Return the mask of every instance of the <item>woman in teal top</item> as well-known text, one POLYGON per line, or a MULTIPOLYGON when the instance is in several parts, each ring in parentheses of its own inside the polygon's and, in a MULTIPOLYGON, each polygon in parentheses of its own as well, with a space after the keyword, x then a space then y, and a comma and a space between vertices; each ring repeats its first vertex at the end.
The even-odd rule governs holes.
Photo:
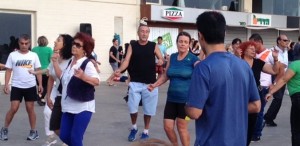
POLYGON ((284 85, 287 83, 289 94, 291 98, 292 108, 291 106, 290 118, 292 141, 292 146, 299 146, 300 144, 300 96, 300 59, 296 61, 292 62, 289 66, 284 75, 281 79, 279 79, 275 86, 271 89, 270 89, 268 94, 266 96, 267 99, 270 99, 271 96, 284 85))
POLYGON ((189 119, 186 114, 184 108, 187 98, 188 91, 194 66, 200 61, 196 56, 189 52, 189 45, 191 40, 191 36, 186 32, 180 32, 177 37, 177 44, 178 52, 171 55, 167 62, 166 71, 154 84, 151 84, 147 87, 150 91, 166 82, 168 80, 170 80, 167 96, 167 101, 165 106, 164 115, 164 128, 167 135, 172 144, 175 146, 179 145, 177 139, 176 133, 174 129, 176 123, 182 146, 190 146, 190 138, 188 130, 188 121, 189 119))

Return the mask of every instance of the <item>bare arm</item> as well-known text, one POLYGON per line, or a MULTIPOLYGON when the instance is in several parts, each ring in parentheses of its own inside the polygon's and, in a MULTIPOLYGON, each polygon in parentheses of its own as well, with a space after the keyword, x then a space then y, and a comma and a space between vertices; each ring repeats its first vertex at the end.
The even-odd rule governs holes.
POLYGON ((159 48, 157 44, 155 47, 155 48, 154 52, 156 56, 158 59, 157 65, 163 65, 164 61, 164 60, 161 53, 159 48))
POLYGON ((167 75, 167 70, 169 69, 170 61, 170 57, 166 58, 168 59, 166 67, 166 71, 164 72, 163 73, 160 77, 159 79, 158 77, 158 79, 155 83, 151 84, 148 86, 148 90, 151 91, 155 88, 163 84, 168 80, 169 80, 168 76, 167 75))
POLYGON ((260 100, 259 100, 252 102, 248 103, 248 113, 259 113, 261 108, 261 104, 260 100))
POLYGON ((119 64, 120 60, 116 58, 113 54, 113 52, 110 52, 110 57, 117 61, 119 64))
POLYGON ((185 108, 185 109, 187 116, 191 118, 192 119, 197 119, 201 117, 203 111, 204 110, 193 107, 190 107, 186 105, 185 108))
POLYGON ((132 53, 132 47, 133 46, 129 45, 125 58, 120 67, 115 71, 115 75, 118 76, 120 76, 120 73, 128 67, 132 53))
POLYGON ((284 76, 285 70, 284 72, 285 68, 285 66, 287 66, 282 63, 278 63, 280 64, 279 67, 278 72, 274 81, 274 82, 278 82, 279 79, 284 76))
POLYGON ((51 110, 53 107, 53 103, 50 98, 52 89, 54 84, 54 78, 53 80, 52 76, 49 76, 47 84, 47 94, 46 95, 47 105, 51 110))
MULTIPOLYGON (((42 75, 40 74, 38 74, 36 75, 38 83, 39 84, 38 89, 39 93, 42 93, 44 89, 43 90, 42 83, 42 75)), ((40 71, 40 68, 35 68, 36 71, 40 71)))
POLYGON ((276 85, 274 85, 272 89, 270 89, 268 94, 266 96, 267 100, 277 91, 289 81, 295 74, 295 72, 290 69, 289 69, 285 72, 284 76, 279 79, 276 83, 276 85))
POLYGON ((45 69, 41 70, 35 70, 37 71, 31 70, 29 70, 28 69, 29 73, 36 75, 40 74, 44 74, 48 72, 48 69, 45 69))
POLYGON ((280 62, 279 61, 275 61, 275 64, 273 66, 270 64, 265 63, 262 70, 265 74, 266 73, 273 75, 276 75, 278 73, 280 65, 280 62))
POLYGON ((8 68, 7 67, 5 74, 5 80, 4 93, 7 94, 9 93, 9 83, 12 71, 12 69, 8 68))

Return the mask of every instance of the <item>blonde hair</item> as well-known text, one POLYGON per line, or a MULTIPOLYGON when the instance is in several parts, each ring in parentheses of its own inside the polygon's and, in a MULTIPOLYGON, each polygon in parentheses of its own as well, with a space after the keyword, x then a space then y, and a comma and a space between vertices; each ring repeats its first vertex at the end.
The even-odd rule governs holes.
POLYGON ((38 39, 38 45, 43 47, 48 45, 48 41, 46 37, 44 36, 40 36, 38 39))

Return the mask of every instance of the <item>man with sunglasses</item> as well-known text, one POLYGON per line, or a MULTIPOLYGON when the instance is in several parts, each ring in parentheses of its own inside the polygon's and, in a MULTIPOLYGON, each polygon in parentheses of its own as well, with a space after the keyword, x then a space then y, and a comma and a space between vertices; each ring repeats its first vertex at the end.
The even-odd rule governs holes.
MULTIPOLYGON (((274 49, 279 51, 279 58, 282 58, 282 60, 278 60, 283 64, 283 67, 280 68, 278 74, 274 77, 275 76, 271 77, 274 79, 273 83, 274 84, 270 86, 270 90, 273 86, 274 85, 276 85, 276 83, 284 74, 288 66, 288 50, 287 50, 289 43, 290 40, 288 39, 286 35, 283 34, 278 36, 276 41, 277 45, 270 49, 272 50, 274 49)), ((264 115, 265 125, 271 127, 276 127, 277 125, 274 121, 280 109, 285 90, 285 86, 281 86, 283 87, 273 94, 273 96, 274 98, 266 114, 264 115)))
POLYGON ((39 82, 38 91, 40 93, 44 92, 43 91, 41 74, 36 76, 32 74, 29 73, 29 70, 40 70, 41 65, 37 54, 30 51, 30 37, 25 34, 20 36, 18 44, 19 44, 19 49, 11 53, 8 58, 5 66, 7 69, 5 73, 5 80, 4 93, 9 94, 10 87, 9 82, 12 74, 11 85, 11 93, 10 97, 11 105, 9 110, 6 115, 5 123, 0 132, 0 140, 8 140, 8 128, 11 123, 14 116, 18 110, 24 96, 26 110, 28 114, 30 126, 31 128, 29 136, 28 135, 27 140, 35 140, 39 137, 38 133, 36 129, 36 115, 34 109, 34 103, 37 99, 36 78, 37 76, 38 84, 39 82))

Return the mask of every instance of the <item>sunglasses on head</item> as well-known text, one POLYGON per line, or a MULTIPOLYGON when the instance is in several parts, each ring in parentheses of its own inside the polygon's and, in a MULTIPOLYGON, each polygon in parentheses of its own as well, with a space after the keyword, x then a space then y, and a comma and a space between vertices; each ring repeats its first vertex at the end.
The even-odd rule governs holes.
POLYGON ((84 46, 80 45, 80 43, 74 42, 72 42, 72 46, 76 45, 75 46, 76 48, 80 48, 84 46))

